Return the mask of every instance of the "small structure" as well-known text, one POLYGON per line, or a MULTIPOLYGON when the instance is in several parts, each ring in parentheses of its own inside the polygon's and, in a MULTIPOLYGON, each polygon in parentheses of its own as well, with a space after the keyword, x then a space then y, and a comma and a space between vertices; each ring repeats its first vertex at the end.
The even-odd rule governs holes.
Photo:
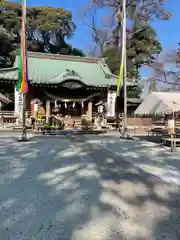
POLYGON ((133 116, 135 111, 143 101, 141 98, 127 98, 127 102, 128 114, 129 116, 133 116))
POLYGON ((177 142, 179 145, 180 141, 180 138, 178 137, 179 133, 180 125, 179 117, 180 109, 180 93, 174 92, 152 92, 144 100, 135 111, 135 115, 149 115, 153 116, 154 115, 163 116, 164 118, 164 126, 160 127, 155 127, 151 129, 151 132, 156 134, 167 135, 162 138, 163 143, 170 143, 172 151, 176 146, 177 142), (166 137, 169 135, 171 137, 166 137))
POLYGON ((148 95, 135 111, 135 115, 160 115, 171 114, 174 112, 179 112, 180 110, 180 93, 170 92, 153 92, 148 95))

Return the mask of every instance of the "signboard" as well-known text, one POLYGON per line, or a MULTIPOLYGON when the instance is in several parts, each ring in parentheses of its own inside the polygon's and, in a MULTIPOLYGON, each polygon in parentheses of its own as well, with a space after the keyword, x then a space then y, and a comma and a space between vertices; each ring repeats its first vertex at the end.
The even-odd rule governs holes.
POLYGON ((170 134, 174 134, 175 132, 175 122, 172 118, 171 120, 168 120, 168 133, 170 134))
POLYGON ((15 116, 16 116, 22 119, 23 109, 23 94, 16 90, 16 87, 15 90, 15 94, 14 92, 15 98, 15 109, 14 107, 15 116))
POLYGON ((115 117, 115 108, 116 96, 116 92, 110 91, 109 91, 107 95, 107 117, 115 117))
POLYGON ((99 105, 98 107, 98 111, 99 113, 103 113, 103 105, 99 105))

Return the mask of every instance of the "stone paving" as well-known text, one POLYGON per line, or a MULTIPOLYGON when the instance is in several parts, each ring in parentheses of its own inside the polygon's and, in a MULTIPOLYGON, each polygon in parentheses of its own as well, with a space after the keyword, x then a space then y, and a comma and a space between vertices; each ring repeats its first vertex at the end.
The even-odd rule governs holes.
MULTIPOLYGON (((78 136, 66 135, 68 136, 33 137, 30 142, 23 143, 18 142, 11 136, 0 136, 0 240, 57 240, 61 239, 68 240, 74 239, 81 240, 118 240, 122 239, 135 240, 145 239, 149 240, 158 239, 180 239, 180 193, 178 184, 167 183, 135 166, 130 162, 123 160, 122 156, 118 156, 114 154, 112 148, 108 149, 99 137, 87 136, 78 136)), ((127 147, 126 153, 132 148, 127 147)), ((113 141, 113 136, 109 141, 113 141)), ((117 144, 117 139, 113 142, 117 144)))
POLYGON ((89 143, 94 144, 98 144, 102 147, 122 158, 137 167, 147 172, 155 175, 159 177, 164 181, 174 183, 180 185, 180 148, 177 147, 175 152, 171 152, 169 147, 164 147, 159 144, 143 140, 144 141, 134 140, 126 140, 120 139, 118 133, 114 133, 112 134, 106 134, 103 136, 87 136, 89 143))

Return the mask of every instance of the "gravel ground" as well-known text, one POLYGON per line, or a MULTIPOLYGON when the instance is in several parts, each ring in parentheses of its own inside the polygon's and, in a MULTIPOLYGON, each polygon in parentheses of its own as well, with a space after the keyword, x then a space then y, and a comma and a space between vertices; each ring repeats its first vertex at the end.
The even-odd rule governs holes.
POLYGON ((89 143, 89 137, 68 135, 66 136, 34 137, 31 141, 26 143, 18 142, 14 138, 7 136, 0 136, 0 240, 58 240, 62 239, 67 240, 75 239, 80 240, 106 240, 111 239, 115 240, 126 239, 131 240, 150 239, 162 239, 175 240, 180 239, 180 191, 178 185, 169 184, 137 168, 132 164, 124 160, 121 156, 117 156, 101 146, 97 144, 89 143))
POLYGON ((147 172, 155 175, 168 183, 176 184, 180 186, 180 148, 177 147, 175 152, 171 152, 170 147, 166 147, 154 142, 149 141, 145 140, 130 140, 120 139, 119 134, 116 133, 112 134, 105 134, 102 136, 86 136, 89 140, 88 142, 92 144, 97 144, 111 152, 116 155, 131 163, 138 168, 142 169, 147 172))

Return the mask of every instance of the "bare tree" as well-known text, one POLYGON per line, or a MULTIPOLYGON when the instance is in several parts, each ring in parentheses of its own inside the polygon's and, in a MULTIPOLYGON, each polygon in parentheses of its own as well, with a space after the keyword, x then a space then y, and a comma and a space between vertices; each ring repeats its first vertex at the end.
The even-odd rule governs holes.
POLYGON ((89 54, 93 56, 98 55, 102 55, 104 50, 104 47, 109 38, 109 34, 110 35, 108 30, 109 27, 107 23, 105 25, 102 21, 102 26, 99 26, 98 23, 98 12, 100 9, 96 6, 92 4, 92 5, 84 7, 85 8, 81 9, 81 16, 85 25, 88 26, 91 32, 92 40, 92 46, 90 46, 89 54))
MULTIPOLYGON (((174 74, 177 79, 177 81, 180 81, 180 48, 178 48, 174 50, 169 52, 170 53, 167 53, 166 57, 166 61, 169 63, 171 63, 175 65, 175 71, 171 71, 171 74, 174 74)), ((180 46, 180 43, 177 44, 180 46)), ((179 83, 180 85, 180 82, 179 83)))
MULTIPOLYGON (((119 19, 118 13, 121 11, 122 3, 123 0, 92 0, 91 4, 87 6, 86 5, 82 11, 83 15, 83 20, 86 25, 91 29, 92 33, 92 38, 93 46, 90 47, 90 55, 96 55, 98 51, 100 55, 103 53, 106 42, 109 42, 109 38, 110 38, 108 30, 103 25, 100 28, 97 23, 97 13, 99 9, 108 7, 111 13, 109 14, 108 18, 106 17, 106 26, 110 27, 111 29, 116 26, 119 19), (109 23, 107 25, 107 18, 109 23)), ((151 20, 157 19, 166 20, 171 17, 171 13, 165 10, 163 6, 164 0, 127 0, 127 7, 128 15, 127 13, 128 18, 132 20, 137 22, 146 23, 151 20)))
MULTIPOLYGON (((128 17, 132 19, 133 19, 134 15, 140 20, 143 21, 147 21, 152 20, 155 18, 161 19, 162 20, 166 20, 170 18, 172 13, 164 9, 163 5, 165 1, 166 0, 127 0, 127 5, 128 17)), ((122 5, 122 1, 124 0, 92 0, 94 4, 98 5, 100 7, 108 7, 114 9, 115 13, 122 5)))
POLYGON ((170 51, 164 55, 161 61, 157 59, 157 61, 156 61, 152 64, 149 66, 152 68, 153 72, 152 76, 146 81, 150 84, 151 84, 154 82, 156 82, 159 86, 164 88, 169 89, 176 91, 177 89, 179 92, 180 88, 180 50, 178 49, 176 50, 170 51))

